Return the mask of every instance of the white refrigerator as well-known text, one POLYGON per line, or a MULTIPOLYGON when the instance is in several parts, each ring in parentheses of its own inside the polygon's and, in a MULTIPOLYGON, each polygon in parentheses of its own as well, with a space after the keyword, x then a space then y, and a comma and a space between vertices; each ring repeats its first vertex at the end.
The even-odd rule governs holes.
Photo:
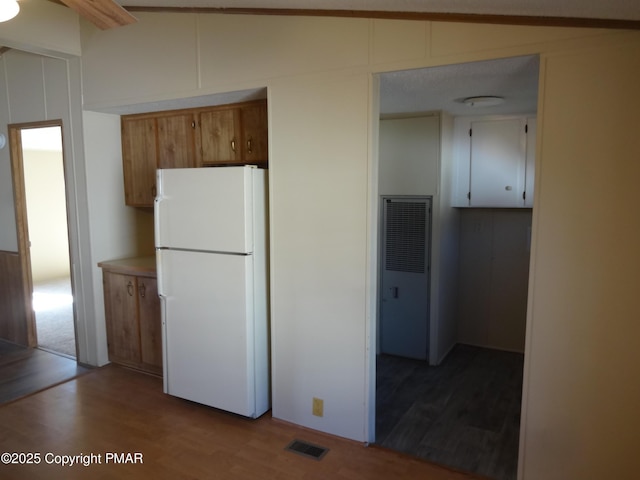
POLYGON ((266 170, 248 166, 230 166, 206 168, 162 169, 157 170, 157 195, 154 205, 156 259, 163 331, 163 368, 165 393, 248 417, 256 418, 270 409, 269 323, 268 314, 267 209, 266 170))

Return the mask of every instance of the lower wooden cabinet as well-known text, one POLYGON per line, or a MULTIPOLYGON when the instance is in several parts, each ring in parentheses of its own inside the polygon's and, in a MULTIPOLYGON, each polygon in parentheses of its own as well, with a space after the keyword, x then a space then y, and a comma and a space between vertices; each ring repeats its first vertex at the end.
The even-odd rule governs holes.
POLYGON ((159 375, 162 375, 162 349, 160 303, 157 290, 157 281, 155 277, 135 274, 128 274, 111 271, 103 266, 103 280, 109 361, 159 375))

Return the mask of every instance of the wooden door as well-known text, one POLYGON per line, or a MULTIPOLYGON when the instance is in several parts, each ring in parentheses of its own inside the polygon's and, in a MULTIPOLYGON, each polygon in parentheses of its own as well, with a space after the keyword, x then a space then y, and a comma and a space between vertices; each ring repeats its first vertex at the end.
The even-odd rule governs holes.
POLYGON ((162 116, 157 118, 157 122, 158 168, 185 168, 196 167, 195 142, 195 115, 192 113, 184 113, 170 116, 162 116))
POLYGON ((160 301, 158 295, 157 282, 156 278, 148 277, 138 277, 137 282, 138 289, 139 313, 141 348, 141 361, 153 371, 159 374, 162 372, 162 345, 161 324, 160 301))
POLYGON ((242 159, 240 141, 240 120, 239 109, 235 108, 227 108, 201 112, 199 117, 201 140, 202 155, 201 160, 203 165, 229 164, 240 163, 242 159))
POLYGON ((37 336, 34 311, 32 305, 32 295, 33 287, 31 273, 31 266, 24 173, 22 150, 21 130, 19 126, 9 125, 10 147, 11 151, 12 177, 14 191, 18 252, 0 252, 0 307, 0 337, 15 343, 31 347, 37 346, 37 336))
POLYGON ((104 295, 109 357, 112 361, 135 364, 140 362, 140 332, 137 314, 138 303, 137 298, 137 284, 135 276, 121 274, 109 272, 103 272, 104 295))
POLYGON ((257 102, 242 107, 241 112, 243 132, 243 143, 244 163, 251 164, 266 164, 268 161, 268 139, 267 116, 267 109, 266 102, 257 102))
POLYGON ((122 142, 125 195, 125 203, 130 206, 152 206, 156 192, 155 180, 157 161, 156 133, 157 129, 155 118, 122 118, 122 142))

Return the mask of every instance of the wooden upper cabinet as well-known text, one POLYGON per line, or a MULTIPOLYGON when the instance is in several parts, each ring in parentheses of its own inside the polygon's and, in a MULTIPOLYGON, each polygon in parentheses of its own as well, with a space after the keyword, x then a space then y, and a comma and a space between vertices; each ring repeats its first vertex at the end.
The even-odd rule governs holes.
POLYGON ((243 130, 244 154, 244 159, 245 163, 254 164, 266 164, 268 161, 268 139, 267 116, 267 109, 266 102, 257 102, 241 107, 241 114, 243 130))
POLYGON ((155 181, 157 158, 156 129, 156 122, 154 118, 122 118, 122 142, 125 197, 125 204, 132 206, 152 206, 156 192, 155 181))
POLYGON ((195 137, 196 127, 195 114, 191 113, 185 113, 169 116, 162 116, 157 118, 157 143, 158 147, 157 168, 183 168, 196 167, 196 153, 195 137))
POLYGON ((228 105, 122 116, 122 143, 125 192, 125 203, 130 206, 141 207, 152 207, 156 194, 156 168, 188 168, 206 166, 255 164, 266 168, 268 161, 268 150, 267 105, 265 100, 261 100, 228 105))
POLYGON ((268 149, 267 106, 265 101, 254 101, 245 103, 214 108, 200 112, 201 155, 202 165, 208 166, 230 164, 254 164, 264 166, 268 163, 268 149))
POLYGON ((200 112, 199 122, 201 139, 201 163, 204 165, 227 164, 231 164, 240 162, 242 157, 241 150, 241 130, 239 110, 234 108, 228 108, 200 112))

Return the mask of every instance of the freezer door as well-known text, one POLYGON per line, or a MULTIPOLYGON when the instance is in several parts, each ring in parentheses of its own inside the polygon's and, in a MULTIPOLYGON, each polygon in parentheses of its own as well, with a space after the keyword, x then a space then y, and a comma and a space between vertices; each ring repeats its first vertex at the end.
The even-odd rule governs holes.
POLYGON ((253 304, 252 256, 228 255, 186 251, 159 250, 158 255, 159 291, 163 298, 163 327, 165 354, 165 393, 249 417, 256 416, 255 386, 253 304))
POLYGON ((253 249, 253 177, 255 168, 240 166, 236 167, 212 168, 158 169, 157 174, 158 195, 155 200, 155 242, 157 248, 173 248, 208 251, 250 253, 253 249))

